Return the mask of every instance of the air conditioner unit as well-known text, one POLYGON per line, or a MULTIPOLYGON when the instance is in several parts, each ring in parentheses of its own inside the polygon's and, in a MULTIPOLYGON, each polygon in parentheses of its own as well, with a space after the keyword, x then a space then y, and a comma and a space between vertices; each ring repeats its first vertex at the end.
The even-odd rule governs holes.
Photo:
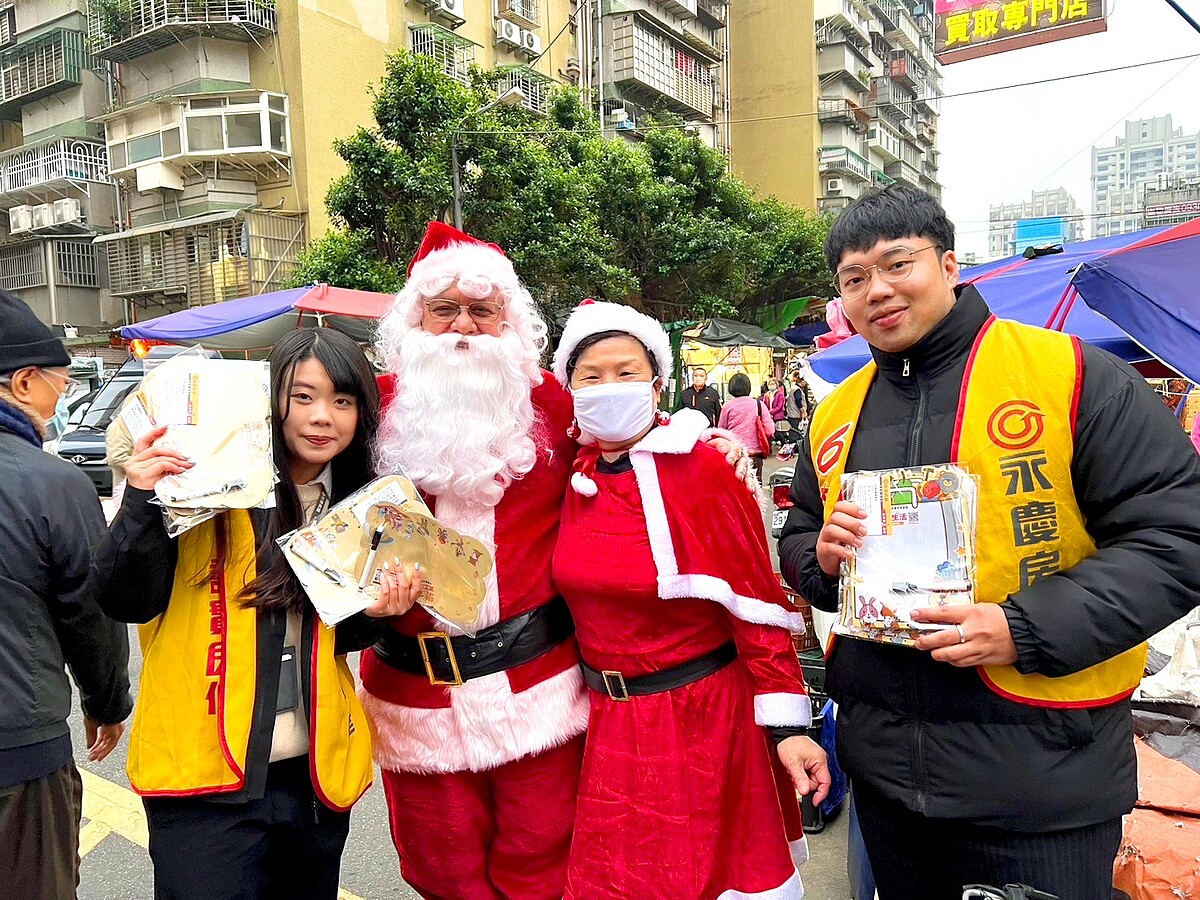
POLYGON ((55 224, 69 224, 79 222, 82 217, 82 211, 80 201, 74 198, 58 199, 53 202, 53 220, 55 224))
POLYGON ((465 23, 465 0, 437 0, 437 4, 430 8, 430 14, 445 19, 455 26, 465 23))
POLYGON ((31 207, 32 221, 32 225, 33 229, 49 228, 55 224, 54 219, 53 208, 51 204, 47 203, 31 207))
POLYGON ((844 181, 840 178, 830 178, 826 180, 826 189, 828 194, 839 194, 843 192, 844 186, 844 181))
POLYGON ((508 20, 500 19, 496 19, 494 23, 497 43, 501 43, 516 49, 520 49, 522 45, 522 31, 518 26, 508 20))
POLYGON ((540 56, 542 52, 542 40, 538 33, 531 31, 522 30, 520 35, 521 39, 521 46, 523 51, 530 56, 540 56))
POLYGON ((13 207, 8 210, 9 222, 9 230, 10 234, 20 234, 30 231, 32 227, 32 220, 31 207, 27 205, 13 207))

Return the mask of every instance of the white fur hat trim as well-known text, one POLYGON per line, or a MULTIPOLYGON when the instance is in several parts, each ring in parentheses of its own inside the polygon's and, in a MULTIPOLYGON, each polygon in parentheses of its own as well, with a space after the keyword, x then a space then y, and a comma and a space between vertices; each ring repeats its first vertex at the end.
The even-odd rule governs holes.
POLYGON ((626 305, 608 302, 585 301, 572 312, 567 322, 553 360, 553 373, 561 384, 567 386, 567 363, 578 344, 590 335, 607 331, 625 332, 641 341, 652 355, 662 378, 669 379, 673 370, 673 360, 669 339, 661 324, 655 319, 626 305))

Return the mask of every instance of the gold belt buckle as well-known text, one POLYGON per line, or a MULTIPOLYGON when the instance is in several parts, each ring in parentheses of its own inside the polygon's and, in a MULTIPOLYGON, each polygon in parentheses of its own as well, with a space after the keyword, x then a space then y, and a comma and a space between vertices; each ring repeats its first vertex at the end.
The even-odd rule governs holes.
POLYGON ((460 686, 464 683, 461 674, 450 636, 444 632, 424 632, 416 635, 427 676, 431 685, 436 686, 460 686), (439 640, 444 643, 453 675, 453 680, 442 680, 435 675, 430 658, 427 640, 439 640))
POLYGON ((608 670, 601 671, 601 673, 606 692, 611 699, 618 702, 629 702, 630 698, 622 673, 618 671, 608 670))

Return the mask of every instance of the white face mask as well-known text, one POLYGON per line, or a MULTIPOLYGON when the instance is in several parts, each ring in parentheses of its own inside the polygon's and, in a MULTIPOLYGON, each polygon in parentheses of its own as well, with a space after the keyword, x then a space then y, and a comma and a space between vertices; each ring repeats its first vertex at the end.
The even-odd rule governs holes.
POLYGON ((618 444, 634 439, 650 426, 654 415, 654 382, 618 382, 584 387, 573 391, 574 411, 579 427, 599 440, 607 443, 618 444))

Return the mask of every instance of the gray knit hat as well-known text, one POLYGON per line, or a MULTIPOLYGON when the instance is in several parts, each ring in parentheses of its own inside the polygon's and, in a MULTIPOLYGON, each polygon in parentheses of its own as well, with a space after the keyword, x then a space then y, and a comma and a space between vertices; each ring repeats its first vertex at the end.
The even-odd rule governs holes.
POLYGON ((54 335, 50 328, 39 320, 28 305, 13 293, 0 289, 0 374, 6 375, 26 367, 48 368, 69 366, 70 358, 61 340, 54 335))

